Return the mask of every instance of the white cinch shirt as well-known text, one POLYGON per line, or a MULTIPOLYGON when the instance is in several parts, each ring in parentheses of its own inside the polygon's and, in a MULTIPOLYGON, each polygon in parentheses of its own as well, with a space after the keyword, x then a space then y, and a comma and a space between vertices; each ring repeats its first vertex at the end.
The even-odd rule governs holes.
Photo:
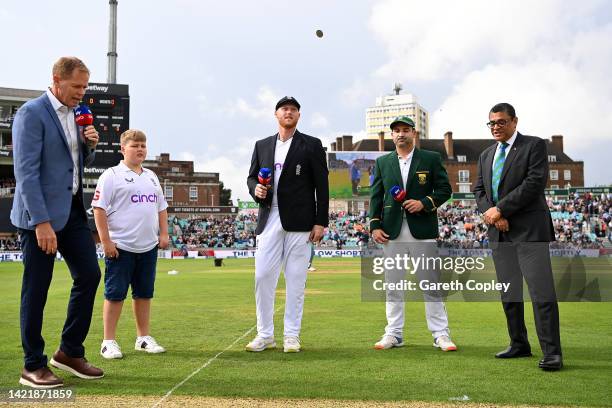
POLYGON ((111 239, 120 249, 136 253, 142 253, 151 250, 158 244, 159 230, 159 213, 168 207, 158 179, 154 172, 144 168, 140 175, 130 169, 121 161, 119 165, 109 168, 100 176, 91 205, 105 210, 107 214, 109 233, 111 239))
POLYGON ((278 207, 278 202, 277 193, 278 185, 279 181, 286 157, 290 148, 293 138, 293 136, 283 143, 277 135, 275 151, 274 162, 274 184, 273 189, 274 189, 272 201, 272 207, 278 207))

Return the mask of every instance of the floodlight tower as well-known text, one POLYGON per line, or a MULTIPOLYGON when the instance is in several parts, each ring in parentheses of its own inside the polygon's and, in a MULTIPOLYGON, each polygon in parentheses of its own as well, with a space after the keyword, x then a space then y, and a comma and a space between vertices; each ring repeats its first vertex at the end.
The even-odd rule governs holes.
POLYGON ((116 49, 117 41, 117 8, 118 0, 109 0, 110 9, 109 30, 109 39, 107 56, 108 58, 107 83, 112 84, 116 83, 117 55, 116 49))

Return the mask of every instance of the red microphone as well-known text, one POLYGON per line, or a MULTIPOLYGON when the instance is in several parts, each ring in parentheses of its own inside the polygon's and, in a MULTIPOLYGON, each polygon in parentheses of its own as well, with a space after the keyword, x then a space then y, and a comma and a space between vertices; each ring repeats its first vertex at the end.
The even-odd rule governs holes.
POLYGON ((269 168, 263 167, 265 168, 261 168, 258 174, 258 180, 259 184, 266 186, 266 188, 270 189, 271 187, 272 172, 269 168))
POLYGON ((394 185, 389 191, 394 200, 402 204, 406 196, 406 191, 399 186, 398 185, 394 185))
POLYGON ((93 116, 92 112, 88 106, 84 104, 77 106, 74 110, 75 120, 78 126, 81 126, 83 130, 80 134, 86 144, 87 140, 84 139, 83 133, 86 127, 93 124, 93 116))

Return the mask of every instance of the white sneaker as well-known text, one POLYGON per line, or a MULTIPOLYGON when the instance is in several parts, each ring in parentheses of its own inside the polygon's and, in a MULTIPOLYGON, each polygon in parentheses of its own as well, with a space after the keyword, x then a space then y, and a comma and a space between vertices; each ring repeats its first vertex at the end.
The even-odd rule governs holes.
POLYGON ((299 338, 295 336, 285 336, 284 339, 284 352, 287 353, 293 353, 300 352, 301 350, 301 346, 299 338))
POLYGON ((143 336, 137 338, 135 344, 135 350, 142 351, 146 351, 147 353, 151 353, 155 354, 158 353, 162 353, 166 351, 164 347, 160 346, 153 337, 149 336, 143 336))
POLYGON ((100 353, 104 358, 109 359, 122 359, 123 355, 120 348, 118 344, 115 340, 104 340, 101 345, 100 353))
POLYGON ((315 271, 316 271, 316 268, 312 266, 311 265, 308 269, 308 271, 312 271, 310 272, 315 271))
POLYGON ((392 335, 384 335, 381 339, 381 340, 376 343, 375 342, 374 348, 378 350, 382 350, 389 349, 395 347, 403 347, 404 345, 402 338, 397 337, 392 335))
POLYGON ((433 346, 439 348, 443 351, 456 351, 457 347, 446 334, 441 336, 437 337, 434 342, 433 346))
POLYGON ((271 337, 265 338, 258 335, 249 343, 245 346, 246 351, 255 352, 259 352, 263 351, 267 349, 272 349, 276 348, 276 344, 274 338, 275 337, 271 337))

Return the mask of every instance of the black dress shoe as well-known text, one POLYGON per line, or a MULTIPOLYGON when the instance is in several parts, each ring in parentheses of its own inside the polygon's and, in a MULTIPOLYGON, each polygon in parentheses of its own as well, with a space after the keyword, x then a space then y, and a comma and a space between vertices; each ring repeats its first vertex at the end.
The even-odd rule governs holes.
POLYGON ((560 370, 563 366, 562 355, 549 355, 543 357, 539 362, 539 367, 545 371, 555 371, 560 370))
POLYGON ((509 347, 503 351, 499 352, 494 356, 497 358, 512 358, 527 357, 531 357, 532 355, 531 351, 528 349, 513 348, 514 347, 509 347))

